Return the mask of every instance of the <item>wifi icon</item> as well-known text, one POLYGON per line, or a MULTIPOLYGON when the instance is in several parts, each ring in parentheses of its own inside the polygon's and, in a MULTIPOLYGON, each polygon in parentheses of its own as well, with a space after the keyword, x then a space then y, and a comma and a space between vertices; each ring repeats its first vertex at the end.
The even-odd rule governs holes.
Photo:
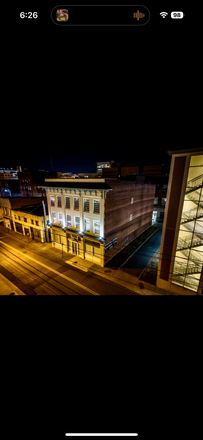
POLYGON ((163 17, 161 18, 164 18, 169 14, 166 12, 162 12, 159 14, 163 17))

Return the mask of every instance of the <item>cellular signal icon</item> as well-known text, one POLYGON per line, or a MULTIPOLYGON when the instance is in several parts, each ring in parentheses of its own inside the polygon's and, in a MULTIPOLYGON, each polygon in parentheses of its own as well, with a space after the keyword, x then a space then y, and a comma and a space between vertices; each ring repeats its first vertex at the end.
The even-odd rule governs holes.
POLYGON ((159 14, 163 17, 161 18, 164 18, 169 14, 166 12, 162 12, 159 14))

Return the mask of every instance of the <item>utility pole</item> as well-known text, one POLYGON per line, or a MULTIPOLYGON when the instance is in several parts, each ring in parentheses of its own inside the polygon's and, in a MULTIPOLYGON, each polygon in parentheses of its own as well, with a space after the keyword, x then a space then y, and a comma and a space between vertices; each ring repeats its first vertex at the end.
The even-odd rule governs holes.
POLYGON ((49 236, 47 226, 46 217, 46 213, 45 204, 43 200, 42 203, 44 215, 44 220, 46 235, 47 242, 49 242, 49 236))

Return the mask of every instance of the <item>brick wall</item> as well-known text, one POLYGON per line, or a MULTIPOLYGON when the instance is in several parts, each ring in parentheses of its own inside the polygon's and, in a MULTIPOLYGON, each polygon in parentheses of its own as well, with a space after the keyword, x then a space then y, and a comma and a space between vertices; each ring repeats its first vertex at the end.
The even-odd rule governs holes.
POLYGON ((115 180, 106 180, 106 183, 110 185, 112 190, 107 193, 105 204, 105 217, 104 230, 106 241, 107 242, 113 237, 117 236, 118 247, 124 247, 126 244, 150 226, 152 221, 152 216, 155 192, 155 185, 147 184, 142 185, 131 182, 115 180))

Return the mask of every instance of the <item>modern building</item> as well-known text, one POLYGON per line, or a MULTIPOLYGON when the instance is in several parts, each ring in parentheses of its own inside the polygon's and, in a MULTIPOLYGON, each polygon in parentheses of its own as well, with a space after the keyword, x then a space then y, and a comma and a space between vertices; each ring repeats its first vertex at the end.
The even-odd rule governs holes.
POLYGON ((167 195, 161 245, 157 279, 157 286, 174 293, 187 294, 194 292, 201 295, 203 292, 203 148, 192 149, 167 152, 172 156, 167 195))
POLYGON ((155 191, 155 185, 140 185, 133 182, 120 181, 117 179, 108 179, 98 178, 96 179, 46 179, 44 188, 46 189, 47 197, 47 201, 53 246, 62 248, 67 252, 80 256, 80 257, 104 266, 111 256, 123 247, 131 240, 146 229, 151 225, 153 206, 155 191))

